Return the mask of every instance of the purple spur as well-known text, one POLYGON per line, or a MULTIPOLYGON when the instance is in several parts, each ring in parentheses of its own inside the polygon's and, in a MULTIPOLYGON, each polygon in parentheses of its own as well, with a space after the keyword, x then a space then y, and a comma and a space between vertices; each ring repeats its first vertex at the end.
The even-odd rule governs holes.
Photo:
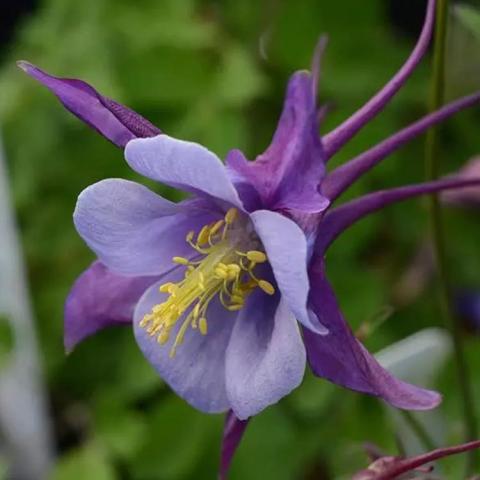
POLYGON ((374 192, 334 207, 333 202, 360 177, 408 141, 461 110, 480 102, 480 93, 457 100, 400 131, 336 169, 327 172, 327 161, 386 105, 400 89, 426 52, 434 21, 435 0, 429 0, 424 27, 414 51, 397 74, 373 98, 337 128, 321 138, 319 132, 320 115, 316 100, 321 56, 325 41, 319 41, 311 71, 294 72, 289 82, 279 123, 269 148, 251 162, 238 150, 231 150, 223 163, 215 154, 198 144, 172 138, 132 111, 103 96, 83 81, 53 77, 27 62, 19 62, 20 67, 52 91, 67 109, 122 149, 131 168, 146 177, 191 193, 190 199, 174 204, 135 182, 117 179, 104 180, 89 187, 80 194, 74 216, 76 229, 98 258, 75 282, 65 305, 65 345, 68 351, 86 337, 107 326, 132 323, 137 343, 146 358, 175 392, 199 410, 210 413, 227 412, 220 476, 224 477, 249 419, 280 399, 301 384, 307 361, 315 374, 341 386, 378 397, 398 408, 419 410, 434 408, 441 400, 440 394, 402 382, 383 369, 353 334, 341 312, 335 294, 325 274, 325 253, 334 240, 352 224, 388 205, 420 195, 480 184, 480 178, 454 178, 374 192))

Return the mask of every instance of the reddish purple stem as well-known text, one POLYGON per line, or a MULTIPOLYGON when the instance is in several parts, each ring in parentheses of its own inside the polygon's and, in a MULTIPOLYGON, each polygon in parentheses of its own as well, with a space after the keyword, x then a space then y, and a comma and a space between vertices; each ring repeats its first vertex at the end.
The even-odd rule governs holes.
POLYGON ((452 455, 466 452, 475 449, 480 448, 480 441, 475 441, 457 446, 441 448, 432 451, 409 459, 401 460, 393 465, 387 470, 379 474, 374 480, 391 480, 405 473, 413 470, 427 463, 452 455))

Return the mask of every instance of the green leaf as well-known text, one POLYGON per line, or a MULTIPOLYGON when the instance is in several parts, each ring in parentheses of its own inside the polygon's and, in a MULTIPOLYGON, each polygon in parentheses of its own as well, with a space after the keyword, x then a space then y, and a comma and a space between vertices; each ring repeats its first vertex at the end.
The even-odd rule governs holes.
POLYGON ((91 443, 70 452, 59 459, 55 467, 51 480, 84 480, 88 479, 97 480, 115 480, 116 478, 113 467, 107 460, 103 453, 96 444, 91 443))
POLYGON ((188 474, 193 471, 197 462, 208 445, 214 431, 218 418, 212 417, 196 411, 182 400, 172 396, 160 403, 150 415, 147 431, 140 448, 139 453, 132 464, 132 472, 136 479, 149 479, 158 478, 163 480, 187 478, 188 474))
POLYGON ((460 4, 455 6, 454 13, 457 19, 472 33, 480 40, 480 9, 472 5, 460 4))
POLYGON ((94 414, 95 418, 96 436, 97 440, 102 443, 108 454, 115 458, 126 459, 130 459, 136 454, 141 443, 146 434, 146 428, 147 428, 145 416, 128 408, 117 401, 115 392, 107 392, 97 403, 94 414))
POLYGON ((232 45, 224 50, 224 61, 221 69, 219 72, 214 89, 216 99, 220 104, 239 107, 244 106, 261 94, 265 90, 266 84, 264 76, 261 74, 253 59, 245 49, 238 45, 232 45))

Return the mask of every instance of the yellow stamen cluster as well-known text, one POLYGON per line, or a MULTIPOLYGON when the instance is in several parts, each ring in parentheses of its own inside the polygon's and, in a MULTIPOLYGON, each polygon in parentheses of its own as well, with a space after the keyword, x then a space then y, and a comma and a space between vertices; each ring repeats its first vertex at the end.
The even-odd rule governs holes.
POLYGON ((203 336, 208 333, 207 310, 211 301, 217 296, 224 308, 230 311, 237 311, 243 308, 246 298, 257 286, 270 296, 276 292, 272 284, 265 280, 257 278, 253 271, 257 264, 261 264, 267 261, 267 256, 259 250, 242 251, 239 245, 235 244, 235 235, 230 235, 238 218, 238 211, 233 208, 228 211, 223 219, 203 227, 197 235, 192 231, 187 234, 186 241, 202 258, 194 261, 183 257, 173 257, 173 262, 186 267, 183 280, 177 283, 167 283, 160 286, 160 292, 169 294, 167 300, 160 304, 154 306, 151 312, 145 315, 140 324, 152 336, 156 336, 159 344, 163 345, 169 341, 170 335, 180 318, 184 317, 170 352, 170 357, 174 356, 177 348, 183 341, 188 328, 198 329, 203 336))

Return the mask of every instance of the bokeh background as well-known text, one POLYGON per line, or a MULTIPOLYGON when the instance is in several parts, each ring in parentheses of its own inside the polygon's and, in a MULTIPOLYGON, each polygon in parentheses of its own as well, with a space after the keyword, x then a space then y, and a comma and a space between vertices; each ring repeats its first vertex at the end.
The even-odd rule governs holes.
MULTIPOLYGON (((355 110, 392 76, 411 50, 423 20, 425 0, 263 0, 81 0, 1 0, 0 7, 0 128, 6 153, 10 191, 19 230, 33 304, 54 457, 50 478, 57 480, 168 480, 216 478, 223 417, 199 414, 171 393, 142 357, 128 328, 104 331, 66 356, 62 338, 62 304, 75 278, 94 258, 75 231, 71 219, 77 195, 89 184, 112 176, 144 181, 128 169, 120 151, 65 111, 51 94, 15 67, 15 59, 27 59, 55 75, 83 78, 104 94, 138 111, 170 135, 203 143, 222 157, 232 146, 241 148, 252 158, 267 146, 278 119, 288 76, 296 69, 308 68, 317 36, 325 31, 330 36, 321 79, 320 100, 331 105, 322 129, 327 131, 355 110)), ((235 459, 231 479, 274 480, 347 478, 368 463, 362 444, 369 440, 391 455, 399 453, 398 423, 380 401, 344 390, 306 374, 304 383, 297 391, 253 420, 235 459)), ((355 329, 374 323, 387 311, 387 319, 367 336, 366 344, 374 352, 424 328, 442 325, 434 281, 401 282, 422 245, 428 244, 428 211, 425 201, 415 200, 388 209, 360 223, 339 240, 329 254, 328 270, 347 318, 355 329)), ((480 89, 480 17, 475 2, 456 4, 451 19, 447 75, 449 99, 480 89)), ((428 57, 392 104, 333 160, 339 164, 426 113, 430 70, 428 57)), ((445 213, 449 262, 454 287, 480 291, 480 211, 449 209, 445 213)), ((423 180, 424 139, 420 138, 401 150, 350 190, 343 199, 372 190, 423 180)), ((442 128, 441 171, 454 171, 480 151, 480 109, 460 114, 442 128)), ((449 443, 462 441, 461 404, 450 356, 432 382, 446 397, 439 413, 445 423, 444 436, 437 441, 449 443)), ((465 330, 466 347, 476 398, 480 398, 480 339, 465 330)), ((462 478, 459 459, 443 463, 447 478, 462 478)), ((2 333, 2 352, 15 347, 8 334, 2 333)), ((175 199, 178 194, 155 184, 154 189, 175 199)), ((8 465, 8 450, 3 450, 2 465, 8 465)))

